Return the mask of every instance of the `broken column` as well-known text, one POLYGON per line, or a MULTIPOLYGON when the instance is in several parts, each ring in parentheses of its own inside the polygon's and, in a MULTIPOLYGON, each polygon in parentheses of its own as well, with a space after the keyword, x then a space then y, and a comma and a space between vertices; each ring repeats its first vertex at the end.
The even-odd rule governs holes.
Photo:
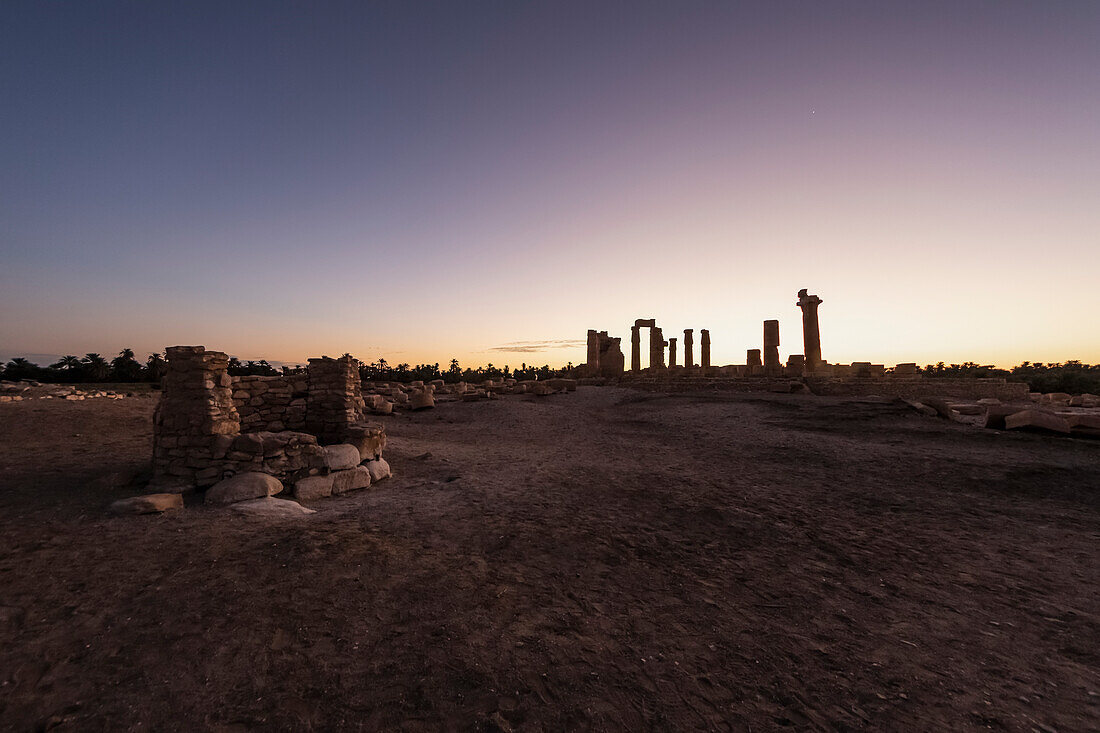
POLYGON ((351 427, 362 419, 365 409, 357 361, 347 354, 337 359, 326 357, 308 359, 309 389, 307 400, 306 423, 307 431, 317 436, 319 442, 328 444, 343 442, 348 435, 351 427))
POLYGON ((636 324, 631 329, 631 372, 639 372, 641 368, 640 361, 640 327, 636 324))
POLYGON ((749 349, 746 353, 746 364, 750 374, 754 374, 760 371, 761 367, 761 349, 749 349))
POLYGON ((620 348, 621 338, 606 337, 601 339, 599 366, 599 376, 610 377, 620 377, 624 371, 624 357, 620 348))
POLYGON ((594 374, 598 371, 599 365, 600 343, 599 334, 596 330, 590 329, 587 332, 587 357, 586 366, 590 372, 594 374))
POLYGON ((779 358, 778 348, 780 344, 779 329, 779 320, 764 320, 763 325, 763 360, 764 374, 770 375, 780 374, 782 367, 779 358))
POLYGON ((684 367, 690 369, 694 366, 693 345, 693 329, 684 329, 684 367))
POLYGON ((676 353, 677 349, 677 339, 673 337, 668 340, 669 346, 668 364, 670 368, 677 366, 677 357, 676 353))
POLYGON ((665 365, 664 349, 667 344, 663 337, 663 332, 661 328, 654 325, 650 327, 650 368, 664 369, 665 365))
POLYGON ((798 292, 797 305, 802 309, 803 319, 804 351, 806 370, 811 372, 822 362, 821 353, 818 314, 818 306, 824 301, 815 295, 808 295, 807 289, 803 289, 798 292))
POLYGON ((700 329, 701 339, 701 359, 700 364, 701 368, 705 374, 710 367, 710 337, 709 330, 705 329, 700 329))
POLYGON ((153 484, 162 491, 179 492, 216 483, 221 477, 222 461, 234 435, 240 433, 240 421, 232 396, 232 380, 228 373, 228 357, 225 353, 205 350, 204 346, 174 346, 166 349, 167 369, 161 398, 154 415, 154 433, 153 484))

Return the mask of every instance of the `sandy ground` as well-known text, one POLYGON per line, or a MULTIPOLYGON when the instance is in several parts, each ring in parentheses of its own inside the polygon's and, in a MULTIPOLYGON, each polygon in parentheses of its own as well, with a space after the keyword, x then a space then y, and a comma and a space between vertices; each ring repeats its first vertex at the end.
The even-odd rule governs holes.
POLYGON ((435 410, 387 419, 394 479, 362 492, 317 502, 315 515, 277 522, 199 506, 161 516, 110 518, 104 507, 133 490, 93 488, 89 480, 107 472, 144 466, 150 453, 152 398, 67 403, 31 401, 0 406, 0 721, 5 729, 119 729, 686 730, 938 730, 1083 731, 1100 729, 1100 441, 999 433, 920 416, 889 401, 773 395, 665 396, 608 388, 584 388, 573 394, 439 405, 435 410))

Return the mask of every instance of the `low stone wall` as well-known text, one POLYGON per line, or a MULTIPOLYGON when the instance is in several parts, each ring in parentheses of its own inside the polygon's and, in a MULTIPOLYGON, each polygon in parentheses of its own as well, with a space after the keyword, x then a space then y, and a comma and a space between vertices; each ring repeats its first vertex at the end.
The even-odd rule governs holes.
POLYGON ((808 378, 804 381, 816 395, 878 395, 910 398, 931 397, 949 397, 969 399, 994 398, 1007 402, 1020 401, 1029 401, 1030 390, 1027 384, 1020 382, 1009 382, 1002 378, 971 379, 923 378, 847 379, 808 378))
POLYGON ((737 392, 791 392, 807 388, 816 395, 889 396, 910 398, 931 397, 948 397, 968 399, 995 398, 1006 402, 1029 401, 1029 389, 1027 384, 997 378, 983 379, 938 379, 870 378, 860 379, 757 377, 730 378, 696 377, 664 378, 656 377, 637 377, 620 381, 620 385, 651 391, 681 392, 707 390, 737 392))
POLYGON ((246 376, 233 378, 233 399, 240 418, 241 430, 247 432, 258 432, 303 431, 306 426, 307 397, 309 388, 309 379, 307 374, 284 376, 246 376))

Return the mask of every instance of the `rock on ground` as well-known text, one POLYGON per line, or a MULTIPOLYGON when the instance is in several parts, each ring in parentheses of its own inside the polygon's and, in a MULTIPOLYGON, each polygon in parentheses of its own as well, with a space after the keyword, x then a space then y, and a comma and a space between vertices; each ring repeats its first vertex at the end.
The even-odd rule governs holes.
POLYGON ((271 496, 237 503, 230 507, 235 511, 249 516, 274 518, 297 517, 316 513, 316 510, 307 508, 292 500, 275 498, 271 496))
POLYGON ((220 481, 207 490, 204 501, 208 504, 229 504, 272 495, 279 493, 283 490, 283 484, 276 478, 268 474, 257 472, 244 472, 220 481))
POLYGON ((156 493, 118 500, 111 504, 110 511, 115 514, 124 515, 135 515, 159 513, 172 509, 183 508, 182 495, 171 493, 156 493))
POLYGON ((325 466, 330 470, 344 470, 353 468, 359 464, 361 460, 360 451, 354 445, 346 444, 339 444, 324 447, 324 454, 325 466))
POLYGON ((369 473, 371 481, 375 482, 380 481, 391 476, 392 474, 390 467, 387 461, 382 457, 364 464, 369 473))

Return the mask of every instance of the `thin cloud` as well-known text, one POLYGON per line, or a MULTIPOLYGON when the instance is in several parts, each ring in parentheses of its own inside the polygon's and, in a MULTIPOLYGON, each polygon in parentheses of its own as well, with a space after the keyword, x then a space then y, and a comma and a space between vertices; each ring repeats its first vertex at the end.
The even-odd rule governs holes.
POLYGON ((522 341, 512 342, 486 349, 489 352, 512 353, 538 353, 553 349, 585 346, 587 342, 583 340, 571 339, 558 339, 556 340, 522 341))

